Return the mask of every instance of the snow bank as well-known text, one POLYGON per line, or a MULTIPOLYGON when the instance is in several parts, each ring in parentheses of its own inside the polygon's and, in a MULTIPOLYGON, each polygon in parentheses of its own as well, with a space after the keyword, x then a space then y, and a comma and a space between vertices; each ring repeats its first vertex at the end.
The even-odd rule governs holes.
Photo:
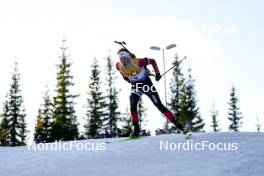
POLYGON ((120 142, 120 139, 104 139, 64 142, 51 146, 51 144, 39 145, 39 148, 27 147, 0 147, 0 175, 3 176, 61 176, 123 176, 207 176, 264 176, 264 133, 195 133, 188 142, 183 135, 166 135, 142 138, 137 140, 120 142), (106 141, 112 143, 105 143, 106 141))

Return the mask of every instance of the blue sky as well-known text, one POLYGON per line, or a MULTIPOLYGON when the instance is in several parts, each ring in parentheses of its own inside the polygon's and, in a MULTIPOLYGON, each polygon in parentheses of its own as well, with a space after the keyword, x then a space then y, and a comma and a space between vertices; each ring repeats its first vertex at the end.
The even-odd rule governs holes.
MULTIPOLYGON (((0 45, 1 49, 0 56, 0 103, 2 103, 9 88, 14 61, 17 60, 21 74, 22 88, 28 115, 27 121, 32 132, 37 112, 46 85, 54 91, 56 69, 55 65, 59 62, 60 49, 62 36, 66 36, 68 49, 73 66, 72 70, 76 84, 73 91, 81 94, 76 107, 81 121, 84 114, 84 107, 89 78, 89 66, 93 57, 97 57, 103 66, 105 57, 109 51, 117 62, 116 51, 119 47, 114 44, 113 40, 125 40, 138 57, 151 57, 156 59, 162 71, 162 56, 160 52, 148 50, 151 45, 156 45, 164 48, 167 44, 176 43, 177 47, 165 53, 166 61, 166 67, 170 68, 175 52, 182 58, 186 54, 188 58, 182 68, 186 71, 190 66, 193 71, 193 76, 196 80, 196 88, 202 115, 207 125, 206 130, 210 123, 209 110, 214 100, 219 113, 222 131, 226 131, 228 123, 227 116, 227 103, 232 85, 237 86, 237 93, 240 100, 239 105, 244 116, 243 131, 255 131, 256 115, 258 115, 263 125, 263 97, 262 89, 264 85, 262 76, 264 63, 261 50, 263 45, 263 2, 255 0, 251 1, 247 0, 191 0, 139 0, 99 0, 95 1, 75 0, 48 0, 44 1, 36 0, 12 0, 0 2, 0 45), (38 77, 43 78, 39 82, 38 77)), ((152 105, 145 96, 144 100, 148 109, 148 127, 152 130, 163 125, 163 119, 152 105)), ((117 83, 122 89, 121 95, 120 102, 126 106, 128 105, 129 86, 118 77, 117 83)), ((163 100, 163 83, 155 83, 163 100)))

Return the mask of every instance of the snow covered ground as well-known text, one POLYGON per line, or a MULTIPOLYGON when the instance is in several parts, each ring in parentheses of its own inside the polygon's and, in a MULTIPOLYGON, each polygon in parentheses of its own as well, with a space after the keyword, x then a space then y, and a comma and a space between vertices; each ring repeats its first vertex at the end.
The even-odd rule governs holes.
POLYGON ((34 149, 27 146, 23 147, 0 147, 0 175, 3 176, 66 176, 195 176, 264 176, 264 133, 246 133, 195 133, 192 138, 188 142, 183 135, 167 135, 148 137, 136 140, 119 142, 120 139, 110 139, 84 140, 76 142, 64 142, 59 144, 65 148, 54 148, 56 143, 51 144, 41 145, 34 149), (85 146, 85 149, 79 150, 78 149, 85 146), (72 145, 72 150, 69 149, 71 143, 72 145), (113 143, 103 143, 109 141, 113 143), (47 150, 43 150, 45 146, 47 150))

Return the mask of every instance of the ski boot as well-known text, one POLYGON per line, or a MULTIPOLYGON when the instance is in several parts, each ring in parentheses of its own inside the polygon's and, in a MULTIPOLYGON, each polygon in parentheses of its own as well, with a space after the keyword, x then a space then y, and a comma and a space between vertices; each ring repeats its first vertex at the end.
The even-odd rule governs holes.
POLYGON ((179 129, 177 130, 180 131, 180 133, 185 134, 189 133, 188 132, 187 128, 186 130, 185 127, 176 119, 171 122, 177 127, 175 128, 179 129))
POLYGON ((140 136, 140 130, 139 123, 137 122, 133 122, 134 129, 133 132, 130 136, 130 138, 139 138, 140 136))

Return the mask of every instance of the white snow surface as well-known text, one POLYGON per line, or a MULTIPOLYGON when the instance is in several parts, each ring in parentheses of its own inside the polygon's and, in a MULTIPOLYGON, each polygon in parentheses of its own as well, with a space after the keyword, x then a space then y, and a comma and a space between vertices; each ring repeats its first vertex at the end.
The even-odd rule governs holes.
MULTIPOLYGON (((186 143, 187 141, 183 135, 165 135, 146 137, 136 140, 117 142, 121 138, 84 140, 76 142, 85 145, 85 144, 94 145, 99 144, 105 146, 105 150, 78 150, 75 148, 69 151, 65 150, 29 150, 28 146, 18 147, 0 147, 0 176, 264 176, 264 133, 236 132, 238 133, 221 132, 217 133, 194 133, 189 142, 195 144, 207 141, 214 144, 221 143, 237 143, 237 150, 210 150, 207 148, 204 150, 175 150, 175 147, 170 150, 160 150, 160 146, 162 142, 167 143, 173 146, 180 143, 186 143), (103 143, 110 140, 113 143, 103 143)), ((70 142, 63 142, 63 144, 70 144, 70 142)))

